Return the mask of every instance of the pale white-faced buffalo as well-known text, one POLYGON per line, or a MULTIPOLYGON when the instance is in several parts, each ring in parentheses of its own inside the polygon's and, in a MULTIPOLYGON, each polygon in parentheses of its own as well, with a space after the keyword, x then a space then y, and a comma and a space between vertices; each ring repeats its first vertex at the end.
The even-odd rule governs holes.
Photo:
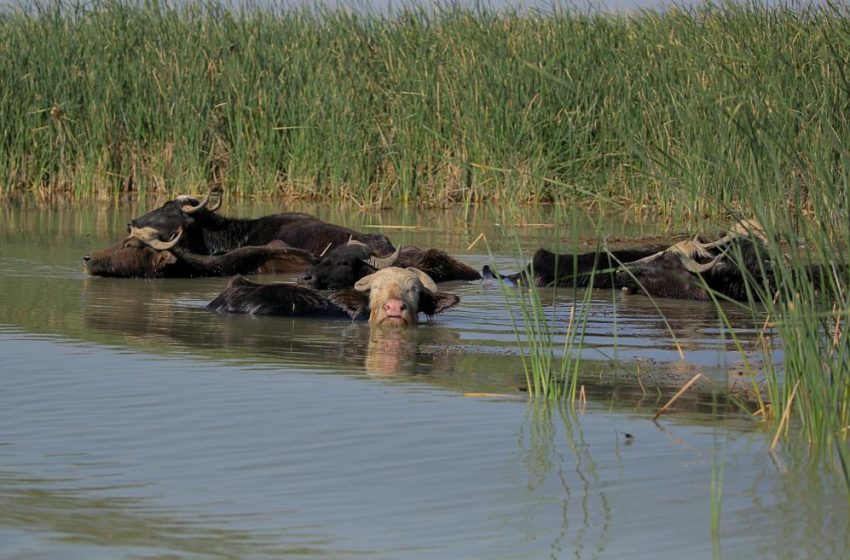
POLYGON ((338 290, 352 287, 360 279, 378 270, 392 266, 404 268, 412 267, 424 272, 435 282, 458 280, 476 280, 481 278, 480 273, 450 256, 443 251, 435 249, 423 250, 411 245, 397 250, 389 255, 378 257, 366 244, 353 240, 332 250, 322 257, 318 263, 299 276, 297 281, 299 285, 321 290, 338 290))
POLYGON ((571 286, 605 288, 614 287, 614 274, 620 264, 653 255, 664 249, 667 245, 655 245, 643 248, 608 251, 600 250, 578 254, 557 254, 542 248, 536 251, 530 264, 516 274, 500 275, 485 264, 481 273, 485 279, 499 278, 514 284, 532 284, 540 287, 553 286, 571 286))
POLYGON ((433 280, 421 271, 411 268, 388 267, 364 277, 356 282, 353 289, 340 290, 327 294, 306 287, 287 284, 257 284, 240 277, 232 279, 224 290, 208 305, 209 309, 220 312, 268 315, 346 316, 353 318, 368 316, 370 325, 401 327, 417 325, 419 312, 432 316, 456 305, 460 301, 456 295, 439 291, 433 280))
POLYGON ((284 242, 276 240, 261 246, 249 246, 237 248, 220 255, 198 255, 179 247, 176 239, 169 242, 150 241, 153 246, 134 237, 130 237, 112 247, 92 252, 84 257, 84 266, 89 275, 110 277, 179 278, 279 272, 284 273, 298 272, 310 267, 316 260, 309 252, 287 246, 284 242))
POLYGON ((221 187, 213 187, 204 200, 200 201, 194 197, 183 195, 140 217, 131 220, 128 224, 128 231, 131 236, 140 238, 144 241, 168 241, 182 231, 179 245, 195 254, 220 254, 243 246, 260 246, 274 240, 281 240, 293 247, 308 251, 314 255, 319 256, 351 239, 361 241, 377 252, 384 254, 393 252, 395 248, 385 235, 360 233, 346 227, 327 223, 307 214, 299 213, 280 213, 253 219, 241 219, 222 216, 216 213, 221 204, 222 192, 221 187))

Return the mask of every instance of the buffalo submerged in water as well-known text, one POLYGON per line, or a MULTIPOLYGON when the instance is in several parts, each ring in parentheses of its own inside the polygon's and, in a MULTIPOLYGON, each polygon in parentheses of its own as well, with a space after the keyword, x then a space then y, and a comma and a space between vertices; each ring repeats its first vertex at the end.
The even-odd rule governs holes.
POLYGON ((477 280, 482 277, 477 271, 438 249, 423 250, 413 246, 398 249, 390 255, 381 257, 375 254, 369 245, 352 239, 346 244, 339 246, 320 258, 319 262, 300 275, 296 280, 299 285, 321 290, 332 290, 350 288, 359 280, 381 269, 392 266, 419 269, 436 282, 459 280, 477 280))
POLYGON ((281 241, 274 241, 262 246, 249 246, 237 248, 221 255, 198 255, 176 246, 176 240, 168 242, 158 242, 152 239, 145 242, 135 237, 130 237, 116 245, 87 254, 84 258, 84 268, 92 276, 131 278, 186 278, 212 276, 228 276, 240 274, 300 272, 315 263, 315 258, 307 252, 290 247, 281 241))
POLYGON ((129 238, 115 245, 86 255, 83 262, 88 273, 97 276, 128 277, 189 277, 265 273, 300 273, 315 265, 323 253, 353 239, 378 252, 391 253, 396 250, 388 238, 381 234, 364 234, 339 225, 327 223, 307 214, 295 213, 274 214, 255 219, 237 219, 220 216, 216 212, 221 205, 222 189, 214 187, 203 200, 183 194, 150 212, 128 223, 129 238))
POLYGON ((240 277, 233 278, 221 293, 208 305, 209 309, 219 312, 264 315, 338 316, 356 318, 368 315, 370 325, 399 327, 416 326, 420 312, 428 316, 436 315, 458 304, 460 300, 455 294, 440 291, 432 279, 426 273, 414 268, 387 267, 362 278, 356 282, 353 288, 335 291, 327 294, 305 287, 288 284, 257 284, 240 277))
POLYGON ((181 195, 144 215, 133 219, 127 224, 129 233, 145 241, 150 239, 165 241, 172 239, 182 231, 179 246, 195 254, 220 254, 243 246, 261 246, 275 240, 280 240, 292 247, 306 251, 317 257, 353 239, 362 242, 375 251, 384 254, 392 253, 396 249, 385 235, 362 233, 343 226, 328 223, 308 214, 298 213, 278 213, 251 219, 233 218, 220 215, 216 211, 220 208, 223 193, 220 187, 215 186, 201 202, 193 196, 181 195))
POLYGON ((486 279, 499 278, 510 284, 527 284, 541 287, 554 286, 565 287, 569 286, 607 288, 614 287, 616 270, 623 263, 651 256, 665 249, 667 245, 655 245, 643 248, 609 251, 601 249, 595 251, 577 254, 557 254, 542 248, 536 251, 531 262, 521 271, 511 274, 503 275, 496 272, 486 264, 482 270, 482 276, 486 279))
MULTIPOLYGON (((655 297, 703 300, 709 300, 718 295, 725 298, 742 301, 754 296, 751 288, 756 287, 771 295, 777 290, 777 280, 770 262, 764 228, 755 220, 742 220, 723 236, 712 242, 706 242, 697 237, 668 246, 657 246, 627 251, 604 251, 579 255, 556 255, 542 249, 537 252, 532 262, 526 269, 511 275, 499 275, 486 266, 484 270, 484 278, 500 278, 512 283, 532 282, 541 286, 589 286, 608 288, 618 288, 628 294, 644 294, 655 297)), ((848 272, 845 266, 812 265, 805 268, 806 280, 819 287, 826 277, 837 273, 846 277, 848 272)))
POLYGON ((794 269, 780 277, 775 271, 768 252, 768 237, 762 225, 757 220, 742 220, 717 241, 705 243, 698 238, 678 243, 661 252, 622 266, 617 272, 617 284, 626 293, 643 293, 651 296, 703 300, 709 300, 716 296, 741 301, 764 297, 772 299, 779 293, 786 293, 797 282, 807 283, 817 290, 831 282, 847 283, 850 279, 850 271, 845 263, 809 264, 798 270, 794 269))

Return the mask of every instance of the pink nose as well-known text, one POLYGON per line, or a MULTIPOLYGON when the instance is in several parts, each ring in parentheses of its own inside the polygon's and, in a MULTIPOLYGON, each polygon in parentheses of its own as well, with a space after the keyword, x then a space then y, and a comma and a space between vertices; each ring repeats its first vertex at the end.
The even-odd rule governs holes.
POLYGON ((407 309, 407 305, 402 301, 398 299, 392 299, 384 303, 382 307, 388 316, 400 316, 407 309))

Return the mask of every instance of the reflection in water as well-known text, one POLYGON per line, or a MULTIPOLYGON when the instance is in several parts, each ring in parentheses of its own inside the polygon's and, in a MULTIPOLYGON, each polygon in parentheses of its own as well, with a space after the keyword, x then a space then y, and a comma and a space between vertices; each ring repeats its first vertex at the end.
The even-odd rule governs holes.
POLYGON ((228 558, 246 558, 297 553, 306 556, 328 557, 328 539, 305 532, 289 532, 288 538, 298 543, 288 547, 281 546, 280 534, 273 541, 265 542, 256 532, 227 527, 240 521, 238 516, 204 515, 204 524, 185 520, 185 513, 160 511, 151 499, 128 497, 129 487, 77 487, 71 485, 73 481, 45 479, 22 473, 0 471, 0 528, 47 532, 56 535, 57 540, 74 546, 78 554, 80 546, 105 547, 128 554, 157 551, 207 556, 214 550, 216 556, 228 558))
MULTIPOLYGON (((530 495, 528 502, 533 503, 547 499, 550 477, 556 479, 562 493, 560 510, 561 514, 560 528, 554 535, 549 547, 552 558, 559 558, 568 553, 577 558, 593 558, 602 554, 609 540, 612 512, 596 462, 592 456, 578 417, 568 406, 541 400, 529 401, 519 439, 520 454, 528 475, 526 490, 530 495), (558 439, 562 431, 566 448, 558 439)), ((535 540, 538 536, 532 528, 525 538, 535 540)), ((535 512, 529 512, 529 517, 533 519, 535 512)))
MULTIPOLYGON (((264 356, 323 367, 355 364, 371 372, 415 375, 438 369, 434 364, 463 368, 476 363, 489 365, 488 356, 502 366, 473 372, 493 376, 509 374, 506 382, 523 384, 520 351, 500 290, 480 283, 465 283, 450 286, 462 299, 459 308, 403 334, 371 334, 361 323, 316 318, 258 317, 212 314, 203 307, 221 290, 222 279, 163 280, 85 278, 80 305, 86 335, 105 342, 114 342, 116 336, 159 351, 206 352, 216 350, 235 357, 264 356)), ((752 349, 751 362, 761 360, 758 331, 740 327, 735 334, 737 343, 723 337, 723 326, 714 310, 700 301, 662 308, 663 318, 649 302, 616 299, 604 292, 591 298, 583 359, 586 385, 620 386, 624 394, 643 387, 677 388, 698 372, 714 380, 703 391, 741 382, 738 343, 752 349), (675 345, 685 347, 686 360, 682 360, 675 345), (671 330, 676 342, 671 344, 671 330)), ((554 332, 565 332, 568 319, 564 314, 572 296, 561 293, 549 314, 554 332)), ((563 337, 555 336, 556 354, 563 346, 563 337)), ((729 320, 744 322, 732 309, 729 320)), ((33 300, 41 297, 40 292, 29 297, 33 300)))
POLYGON ((404 361, 413 357, 416 351, 411 342, 410 329, 387 329, 371 327, 367 347, 367 353, 365 361, 365 367, 368 374, 373 375, 396 375, 404 370, 410 370, 410 366, 404 367, 404 361))

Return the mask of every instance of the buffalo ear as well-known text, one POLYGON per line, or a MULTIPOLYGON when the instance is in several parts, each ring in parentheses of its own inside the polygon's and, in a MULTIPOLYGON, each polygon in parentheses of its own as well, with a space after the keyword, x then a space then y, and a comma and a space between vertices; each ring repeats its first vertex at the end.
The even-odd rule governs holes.
POLYGON ((455 294, 444 292, 429 293, 426 291, 420 292, 419 306, 419 310, 429 316, 437 314, 456 305, 460 302, 460 298, 455 294))
POLYGON ((155 270, 159 271, 169 265, 176 263, 178 259, 174 254, 169 251, 159 251, 154 257, 153 262, 155 270))
POLYGON ((354 290, 361 292, 369 292, 371 288, 371 284, 374 274, 374 273, 361 278, 357 281, 354 286, 354 290))
POLYGON ((347 289, 334 292, 328 296, 329 300, 348 314, 353 320, 361 315, 368 315, 369 311, 369 298, 367 294, 355 289, 347 289))

